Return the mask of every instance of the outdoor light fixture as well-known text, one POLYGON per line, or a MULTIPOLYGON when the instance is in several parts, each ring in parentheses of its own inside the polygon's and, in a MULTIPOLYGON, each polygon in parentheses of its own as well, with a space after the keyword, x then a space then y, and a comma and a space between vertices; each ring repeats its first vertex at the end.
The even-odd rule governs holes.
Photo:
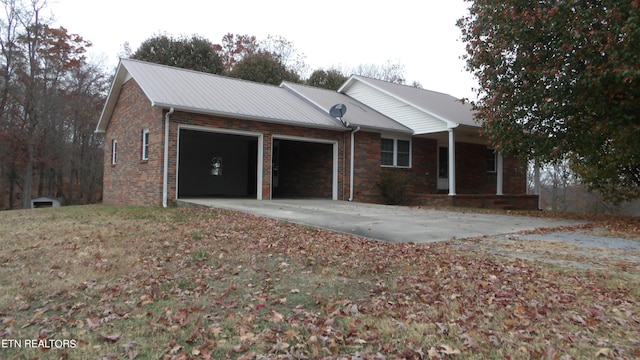
POLYGON ((222 157, 220 156, 214 156, 211 161, 211 175, 216 176, 221 176, 222 174, 222 157))

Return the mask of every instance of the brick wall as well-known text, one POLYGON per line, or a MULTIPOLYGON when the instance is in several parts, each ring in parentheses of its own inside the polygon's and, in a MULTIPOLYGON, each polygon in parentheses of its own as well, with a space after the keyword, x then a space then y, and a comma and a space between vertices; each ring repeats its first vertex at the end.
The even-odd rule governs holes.
POLYGON ((118 105, 115 109, 105 137, 103 202, 107 204, 128 204, 154 206, 161 205, 162 197, 163 151, 161 146, 164 142, 162 114, 158 109, 152 108, 150 102, 139 87, 134 81, 129 81, 123 85, 118 101, 118 105), (142 132, 144 128, 149 128, 149 160, 143 161, 141 156, 142 146, 142 132), (115 165, 111 165, 112 143, 113 139, 117 140, 117 161, 115 165))
MULTIPOLYGON (((108 204, 128 204, 158 206, 162 204, 164 121, 166 110, 154 109, 137 84, 132 80, 124 84, 105 137, 104 202, 108 204), (150 129, 149 161, 141 161, 142 131, 145 127, 150 129), (118 163, 111 166, 111 146, 113 138, 118 141, 118 163)), ((182 124, 230 130, 239 130, 263 134, 263 148, 262 199, 271 199, 272 146, 273 136, 286 136, 334 141, 338 143, 338 199, 346 201, 349 197, 350 145, 350 132, 305 128, 265 122, 227 118, 176 111, 171 117, 170 130, 168 198, 172 202, 176 197, 176 179, 178 126, 182 124)), ((380 134, 366 131, 356 132, 354 201, 379 203, 383 201, 379 187, 381 171, 401 172, 409 179, 407 193, 409 197, 418 197, 422 194, 437 194, 437 153, 438 145, 436 140, 414 137, 412 141, 412 168, 406 169, 382 168, 380 164, 380 134)), ((290 196, 331 198, 332 182, 328 182, 333 156, 331 145, 291 141, 286 144, 297 148, 288 150, 292 154, 287 160, 300 163, 297 172, 306 168, 315 170, 295 178, 298 184, 289 184, 290 196), (331 151, 331 158, 326 157, 331 151)), ((486 171, 486 147, 482 145, 456 143, 457 166, 456 170, 457 190, 458 194, 496 194, 496 174, 486 171)), ((514 159, 505 159, 504 194, 524 194, 526 186, 526 171, 514 159)))
MULTIPOLYGON (((238 130, 263 134, 263 166, 262 199, 271 199, 272 190, 271 186, 272 160, 272 144, 274 136, 284 136, 325 140, 338 142, 338 159, 344 159, 344 141, 345 137, 343 132, 320 129, 303 128, 286 125, 248 120, 244 120, 197 114, 176 111, 171 117, 170 134, 170 168, 169 195, 170 199, 174 199, 176 192, 175 171, 176 165, 175 161, 178 126, 181 124, 215 128, 225 130, 238 130)), ((313 170, 313 173, 298 177, 299 181, 307 183, 291 189, 292 193, 288 195, 296 198, 297 196, 331 198, 333 149, 332 145, 295 141, 283 141, 287 144, 284 150, 288 151, 286 147, 296 143, 298 148, 293 150, 298 152, 301 148, 311 152, 307 156, 305 152, 295 155, 300 161, 305 162, 296 170, 311 169, 323 169, 319 179, 312 180, 313 174, 318 175, 318 170, 313 170), (326 182, 328 174, 331 174, 330 183, 326 182), (312 193, 303 195, 305 188, 312 193), (319 151, 323 155, 312 154, 319 151), (330 160, 326 156, 330 151, 330 160)), ((342 161, 338 161, 338 199, 343 200, 342 189, 344 178, 344 165, 342 161)))
POLYGON ((274 189, 273 196, 284 198, 313 198, 332 199, 333 171, 333 145, 329 144, 315 143, 307 143, 296 141, 279 140, 279 186, 274 189))
MULTIPOLYGON (((364 202, 374 202, 378 203, 384 201, 379 187, 382 171, 398 173, 405 177, 408 182, 405 194, 410 202, 425 194, 438 194, 437 183, 438 142, 433 139, 413 137, 412 142, 412 165, 410 169, 380 167, 380 134, 368 132, 357 132, 355 136, 356 142, 355 161, 356 165, 354 191, 354 200, 364 202)), ((461 194, 495 194, 497 187, 497 173, 487 171, 486 156, 486 145, 456 142, 456 193, 461 194)), ((521 166, 515 159, 506 158, 504 162, 503 185, 503 193, 508 194, 524 194, 526 190, 526 168, 521 166)))

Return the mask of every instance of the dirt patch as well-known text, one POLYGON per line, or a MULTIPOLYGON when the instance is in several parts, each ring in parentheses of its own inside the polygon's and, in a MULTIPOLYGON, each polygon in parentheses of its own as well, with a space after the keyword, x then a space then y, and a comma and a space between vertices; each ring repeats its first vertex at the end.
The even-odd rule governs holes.
POLYGON ((568 267, 591 270, 617 270, 629 276, 640 279, 640 238, 634 237, 621 237, 605 228, 584 229, 557 231, 541 231, 541 233, 524 233, 485 237, 455 241, 453 246, 463 249, 486 252, 501 256, 539 261, 544 263, 568 267))

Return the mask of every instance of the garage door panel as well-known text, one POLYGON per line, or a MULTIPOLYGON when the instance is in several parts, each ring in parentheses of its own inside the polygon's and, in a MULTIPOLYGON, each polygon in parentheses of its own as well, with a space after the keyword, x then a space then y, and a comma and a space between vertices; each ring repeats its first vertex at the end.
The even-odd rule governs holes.
POLYGON ((256 174, 257 160, 251 160, 257 158, 257 139, 250 137, 190 130, 181 130, 178 182, 178 197, 199 196, 210 196, 241 197, 256 196, 256 174), (219 171, 213 172, 213 158, 220 160, 220 166, 219 171))

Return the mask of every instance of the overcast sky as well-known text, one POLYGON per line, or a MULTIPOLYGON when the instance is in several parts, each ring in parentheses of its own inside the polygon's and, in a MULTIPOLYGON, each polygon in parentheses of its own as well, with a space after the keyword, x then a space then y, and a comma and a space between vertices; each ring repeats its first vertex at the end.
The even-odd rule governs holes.
POLYGON ((215 43, 220 43, 223 35, 227 33, 255 35, 260 40, 270 35, 279 35, 294 43, 298 52, 304 54, 311 69, 336 67, 350 69, 360 64, 383 64, 389 61, 404 64, 407 84, 417 81, 426 89, 447 93, 457 97, 474 97, 472 88, 476 85, 471 75, 464 70, 464 61, 459 58, 464 52, 464 45, 460 40, 460 31, 455 25, 456 20, 466 14, 467 3, 462 0, 397 0, 389 2, 377 2, 354 0, 325 0, 321 2, 305 2, 290 0, 247 0, 243 1, 181 0, 176 1, 124 0, 97 1, 77 0, 49 0, 49 8, 55 19, 55 26, 62 26, 92 42, 91 56, 97 59, 102 57, 109 65, 116 66, 123 43, 128 42, 135 52, 141 42, 156 34, 165 33, 175 36, 197 34, 215 43))

